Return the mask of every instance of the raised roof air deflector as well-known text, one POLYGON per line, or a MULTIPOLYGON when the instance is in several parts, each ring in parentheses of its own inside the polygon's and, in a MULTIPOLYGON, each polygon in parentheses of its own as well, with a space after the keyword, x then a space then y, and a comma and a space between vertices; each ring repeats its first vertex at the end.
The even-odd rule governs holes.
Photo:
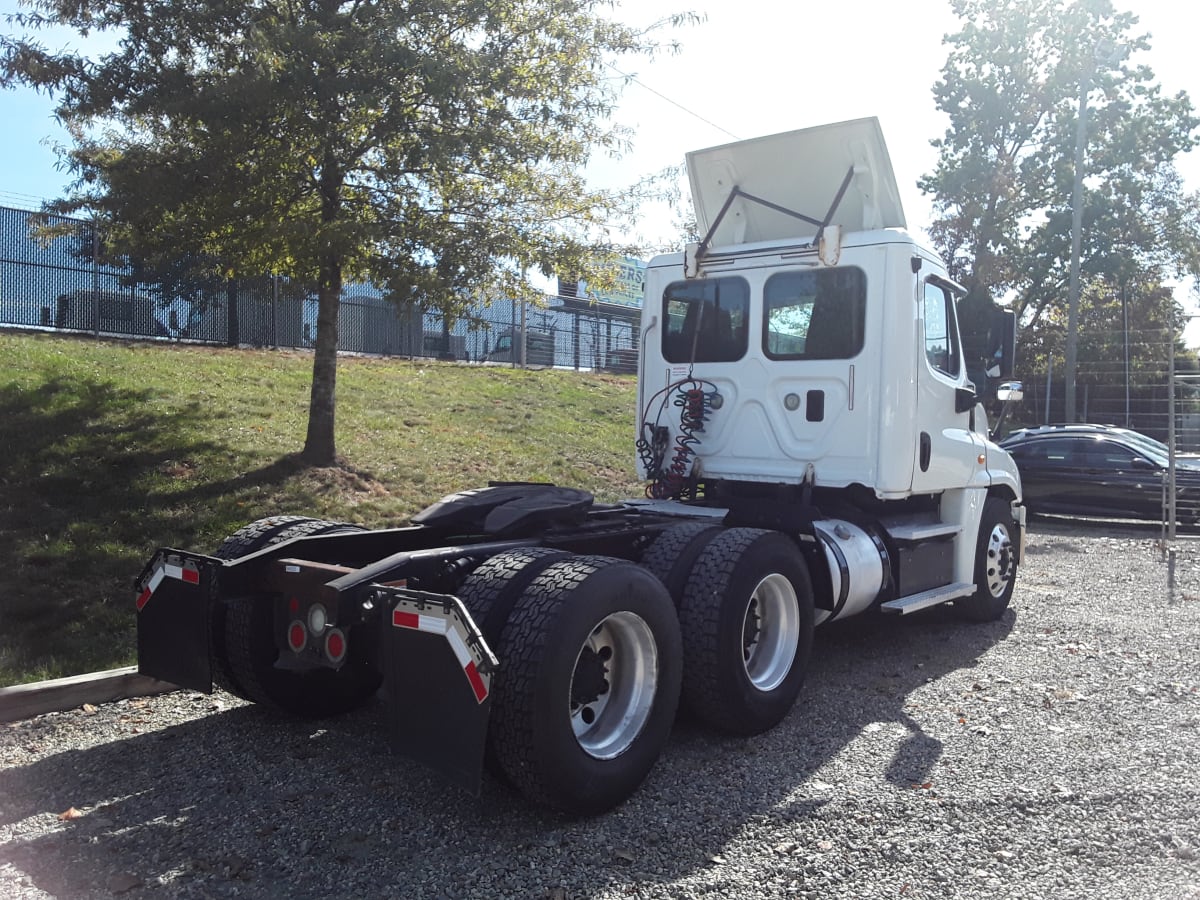
POLYGON ((743 197, 735 198, 723 217, 719 215, 735 189, 822 222, 828 214, 848 173, 852 173, 843 197, 837 202, 828 223, 849 232, 906 226, 899 193, 878 119, 871 117, 737 142, 687 154, 688 172, 699 232, 706 235, 720 216, 720 222, 711 239, 710 246, 726 246, 748 242, 793 238, 812 240, 821 226, 743 197))

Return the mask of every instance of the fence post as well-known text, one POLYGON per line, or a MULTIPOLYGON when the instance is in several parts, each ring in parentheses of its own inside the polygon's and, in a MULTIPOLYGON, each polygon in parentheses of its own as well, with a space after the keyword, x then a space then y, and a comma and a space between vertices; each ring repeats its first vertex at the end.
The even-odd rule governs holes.
POLYGON ((228 346, 237 347, 240 343, 240 326, 238 306, 238 285, 236 279, 227 279, 226 289, 228 336, 228 346))
POLYGON ((1051 424, 1051 392, 1053 365, 1053 359, 1052 354, 1047 353, 1047 370, 1046 393, 1045 420, 1044 424, 1051 424))
POLYGON ((1168 466, 1168 540, 1173 543, 1176 537, 1176 456, 1175 399, 1176 391, 1174 329, 1173 321, 1169 321, 1168 332, 1168 449, 1169 453, 1168 466))
POLYGON ((99 221, 94 216, 92 226, 92 302, 94 310, 93 317, 93 325, 94 335, 98 337, 100 333, 101 319, 101 309, 99 281, 99 243, 98 239, 99 221))
POLYGON ((573 365, 575 370, 578 371, 580 367, 581 339, 581 315, 578 311, 574 313, 573 344, 573 365))
POLYGON ((520 320, 519 343, 519 350, 514 355, 520 368, 525 368, 527 363, 527 320, 526 301, 522 298, 520 305, 520 320))

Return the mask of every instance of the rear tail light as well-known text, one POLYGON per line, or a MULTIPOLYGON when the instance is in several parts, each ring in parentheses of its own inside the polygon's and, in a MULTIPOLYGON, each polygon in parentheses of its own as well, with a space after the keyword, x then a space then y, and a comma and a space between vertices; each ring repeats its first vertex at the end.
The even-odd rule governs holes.
POLYGON ((287 637, 289 646, 295 653, 299 653, 303 651, 307 644, 307 632, 303 623, 298 620, 294 620, 288 627, 287 637))
POLYGON ((339 663, 344 659, 347 651, 347 640, 343 631, 338 628, 332 628, 327 634, 325 638, 324 647, 325 656, 330 662, 339 663))

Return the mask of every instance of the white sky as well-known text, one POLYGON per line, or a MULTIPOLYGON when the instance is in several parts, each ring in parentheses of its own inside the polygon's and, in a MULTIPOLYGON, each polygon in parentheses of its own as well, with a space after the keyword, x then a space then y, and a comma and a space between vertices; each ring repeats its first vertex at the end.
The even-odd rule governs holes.
MULTIPOLYGON (((634 151, 620 162, 594 165, 593 178, 601 186, 618 186, 682 161, 685 151, 752 137, 867 116, 880 117, 910 230, 920 233, 929 218, 929 203, 916 188, 916 179, 933 168, 936 156, 929 142, 943 134, 947 120, 935 109, 931 91, 947 55, 942 36, 959 28, 946 0, 870 0, 801 3, 770 0, 624 0, 621 14, 633 23, 646 23, 688 8, 706 17, 704 22, 678 30, 681 52, 651 61, 630 58, 620 65, 639 82, 626 86, 618 119, 636 132, 634 151)), ((0 119, 6 133, 0 145, 0 205, 26 205, 59 195, 65 181, 46 142, 66 139, 53 121, 49 99, 22 90, 0 92, 0 119)), ((1166 93, 1187 90, 1194 104, 1200 105, 1200 69, 1195 60, 1200 7, 1173 0, 1116 0, 1115 6, 1140 16, 1138 31, 1151 34, 1151 49, 1130 61, 1149 63, 1166 93)), ((640 235, 652 242, 673 243, 678 237, 667 214, 649 210, 640 235)), ((1194 152, 1176 161, 1189 191, 1200 191, 1200 153, 1194 152)), ((15 0, 0 0, 0 17, 18 8, 15 0)))
MULTIPOLYGON (((937 157, 929 142, 943 134, 948 120, 935 108, 932 91, 948 52, 942 37, 960 27, 946 0, 860 0, 854 3, 787 3, 768 0, 701 0, 690 7, 707 15, 704 23, 679 30, 683 52, 651 61, 629 60, 626 68, 652 91, 632 83, 625 90, 620 121, 636 129, 638 146, 621 169, 632 176, 681 161, 685 151, 729 142, 733 138, 702 120, 745 138, 867 116, 879 117, 899 186, 910 230, 920 231, 931 215, 929 203, 916 187, 917 178, 933 169, 937 157), (697 115, 689 115, 651 91, 659 92, 697 115)), ((1130 60, 1150 64, 1165 92, 1185 91, 1200 106, 1200 69, 1195 60, 1200 8, 1170 0, 1116 0, 1117 8, 1133 11, 1141 19, 1136 31, 1151 33, 1152 50, 1130 60)), ((651 21, 658 15, 689 7, 686 0, 624 0, 630 21, 651 21)), ((1200 190, 1200 153, 1194 152, 1177 161, 1191 191, 1200 190)))

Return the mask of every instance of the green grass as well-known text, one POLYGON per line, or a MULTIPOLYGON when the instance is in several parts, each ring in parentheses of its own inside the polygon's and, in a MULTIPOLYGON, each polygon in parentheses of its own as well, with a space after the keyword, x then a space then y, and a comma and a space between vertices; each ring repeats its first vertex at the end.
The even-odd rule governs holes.
POLYGON ((298 513, 374 526, 396 525, 449 492, 486 484, 489 479, 550 481, 591 490, 602 501, 637 495, 632 442, 636 386, 630 377, 345 357, 339 362, 337 435, 341 466, 308 468, 296 458, 305 434, 312 359, 308 354, 66 339, 54 336, 0 333, 0 560, 0 686, 133 664, 135 626, 131 583, 156 547, 175 546, 209 552, 242 524, 269 514, 298 513))

